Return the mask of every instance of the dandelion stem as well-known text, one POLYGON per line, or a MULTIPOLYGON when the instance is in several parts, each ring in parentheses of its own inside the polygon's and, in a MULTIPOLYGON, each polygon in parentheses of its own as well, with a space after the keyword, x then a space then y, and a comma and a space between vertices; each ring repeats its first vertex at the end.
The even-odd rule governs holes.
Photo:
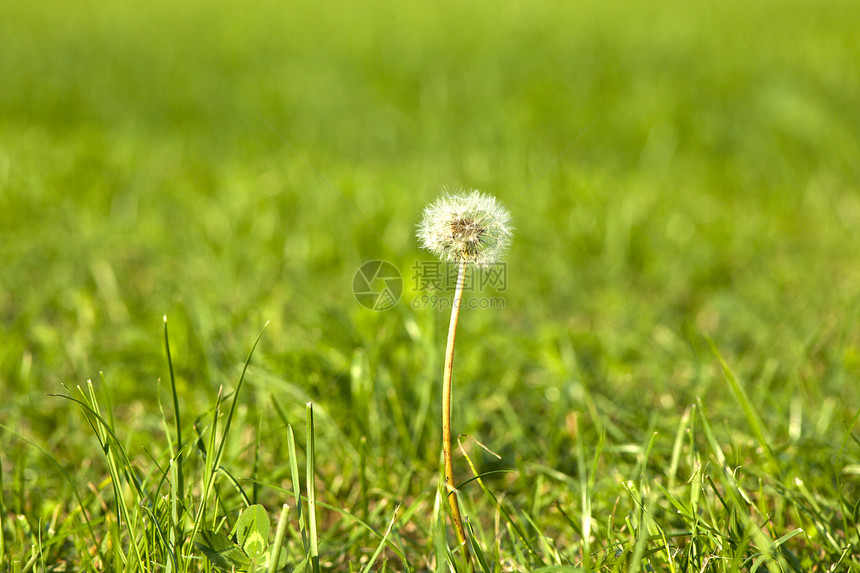
POLYGON ((451 510, 451 519, 459 542, 463 548, 463 553, 467 562, 471 565, 471 558, 457 497, 458 493, 454 481, 451 436, 451 408, 453 361, 456 333, 465 279, 466 260, 461 260, 459 264, 458 278, 454 295, 446 349, 443 382, 442 407, 442 434, 445 487, 451 510))

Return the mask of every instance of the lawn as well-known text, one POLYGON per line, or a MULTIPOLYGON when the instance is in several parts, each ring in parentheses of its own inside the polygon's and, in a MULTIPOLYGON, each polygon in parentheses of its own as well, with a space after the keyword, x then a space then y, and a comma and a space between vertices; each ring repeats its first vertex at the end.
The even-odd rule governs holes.
POLYGON ((441 482, 441 383, 451 288, 428 289, 426 273, 436 264, 414 236, 424 208, 445 189, 474 188, 494 195, 510 211, 515 232, 500 275, 468 288, 460 320, 454 374, 454 466, 477 571, 768 571, 860 571, 860 38, 860 4, 854 0, 681 2, 368 2, 129 2, 0 2, 0 518, 0 571, 219 571, 218 566, 264 571, 470 571, 448 522, 441 482), (399 301, 385 310, 368 310, 354 294, 356 271, 375 259, 388 262, 403 278, 399 301))

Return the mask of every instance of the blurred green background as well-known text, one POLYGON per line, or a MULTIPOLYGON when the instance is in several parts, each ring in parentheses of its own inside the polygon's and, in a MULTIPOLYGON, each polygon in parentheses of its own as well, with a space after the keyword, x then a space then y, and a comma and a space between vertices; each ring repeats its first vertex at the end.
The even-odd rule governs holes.
MULTIPOLYGON (((638 443, 663 416, 673 429, 680 413, 700 395, 727 430, 743 417, 714 364, 703 335, 711 336, 738 374, 778 440, 794 438, 791 419, 823 441, 840 439, 860 400, 860 262, 860 3, 852 0, 683 2, 453 2, 176 2, 0 1, 0 390, 0 421, 38 439, 70 466, 95 453, 85 440, 58 447, 82 425, 70 404, 44 395, 106 373, 121 417, 134 427, 155 416, 156 380, 166 375, 161 320, 168 314, 181 391, 189 408, 212 401, 220 383, 234 387, 238 367, 263 323, 271 320, 255 360, 257 390, 279 392, 261 380, 280 379, 348 422, 357 366, 368 360, 382 418, 426 409, 425 448, 402 446, 433 469, 436 458, 436 407, 420 404, 428 384, 435 404, 446 313, 411 308, 410 266, 430 256, 419 251, 413 234, 422 209, 444 186, 477 188, 495 195, 511 210, 516 233, 509 255, 505 309, 470 312, 461 319, 455 426, 514 456, 569 470, 571 414, 577 413, 582 433, 608 427, 612 441, 638 443), (351 292, 353 272, 371 258, 392 261, 405 275, 407 290, 397 308, 377 314, 358 306, 351 292), (385 402, 387 386, 397 389, 399 407, 385 402)), ((392 443, 372 442, 383 458, 392 443)))

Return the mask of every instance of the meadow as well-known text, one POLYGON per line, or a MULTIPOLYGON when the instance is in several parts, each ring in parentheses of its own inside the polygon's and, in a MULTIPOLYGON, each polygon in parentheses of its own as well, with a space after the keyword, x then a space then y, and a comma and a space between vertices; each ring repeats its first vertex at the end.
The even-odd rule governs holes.
POLYGON ((680 2, 488 2, 298 1, 0 2, 0 571, 469 571, 446 520, 440 461, 440 387, 450 291, 428 293, 413 270, 433 260, 414 237, 422 209, 445 189, 474 188, 495 195, 510 211, 515 229, 503 284, 466 293, 455 358, 453 427, 459 438, 454 460, 477 571, 860 572, 860 22, 860 5, 855 0, 680 2), (387 261, 402 273, 403 293, 391 309, 370 311, 353 294, 355 272, 373 259, 387 261))

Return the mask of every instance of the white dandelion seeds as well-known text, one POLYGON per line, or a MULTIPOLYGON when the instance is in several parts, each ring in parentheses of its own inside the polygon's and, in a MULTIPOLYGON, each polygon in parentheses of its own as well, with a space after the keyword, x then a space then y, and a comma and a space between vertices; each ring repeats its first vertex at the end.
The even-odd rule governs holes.
POLYGON ((419 225, 417 235, 421 243, 421 247, 435 253, 442 261, 463 262, 481 267, 485 267, 498 261, 509 245, 512 235, 509 212, 491 195, 472 190, 468 192, 462 191, 453 194, 445 193, 435 202, 424 209, 422 220, 419 225))

